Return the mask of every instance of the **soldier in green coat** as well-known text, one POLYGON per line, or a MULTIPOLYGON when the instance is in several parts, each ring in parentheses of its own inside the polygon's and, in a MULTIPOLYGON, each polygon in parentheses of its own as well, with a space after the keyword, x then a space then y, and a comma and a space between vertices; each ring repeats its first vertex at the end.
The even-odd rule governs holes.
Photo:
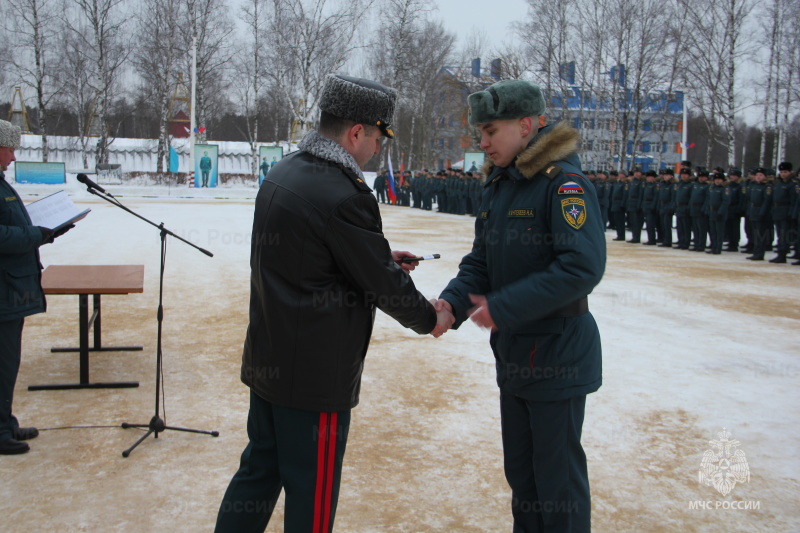
POLYGON ((697 176, 697 181, 692 184, 690 198, 690 206, 689 210, 691 218, 692 224, 693 241, 694 245, 691 251, 700 252, 705 251, 708 240, 708 218, 704 210, 706 203, 709 185, 708 181, 709 177, 709 173, 705 170, 699 170, 697 176))
POLYGON ((627 213, 632 236, 628 243, 640 243, 642 229, 644 222, 642 204, 642 197, 645 182, 640 168, 635 168, 627 185, 627 193, 625 203, 625 210, 627 213))
POLYGON ((0 455, 12 455, 26 453, 30 448, 26 440, 37 437, 39 433, 36 428, 20 426, 12 411, 14 389, 21 361, 21 343, 25 317, 46 311, 46 302, 41 283, 41 265, 38 248, 67 231, 72 225, 54 232, 47 228, 34 226, 22 201, 15 189, 6 181, 4 173, 15 159, 15 151, 20 145, 20 129, 7 121, 0 120, 0 455))
POLYGON ((776 229, 777 237, 777 256, 769 261, 772 263, 787 263, 786 259, 791 249, 790 244, 791 238, 790 231, 792 227, 791 211, 794 200, 795 186, 791 178, 792 164, 788 162, 784 162, 779 165, 779 178, 775 181, 773 189, 772 210, 772 219, 776 229))
POLYGON ((587 297, 603 276, 606 259, 606 243, 595 189, 581 172, 578 150, 579 133, 564 122, 545 126, 545 103, 540 88, 523 80, 506 80, 469 96, 470 124, 480 127, 482 148, 491 161, 475 227, 472 251, 462 259, 458 274, 441 294, 436 307, 451 310, 456 318, 456 327, 469 317, 480 327, 491 329, 490 345, 494 351, 500 402, 506 478, 512 490, 511 506, 515 531, 545 531, 590 532, 590 496, 585 454, 580 443, 586 396, 601 386, 601 348, 599 330, 589 309, 587 297))
POLYGON ((690 166, 681 167, 680 174, 681 181, 678 182, 675 192, 675 211, 677 226, 677 235, 678 241, 677 248, 687 250, 690 248, 691 240, 691 221, 690 202, 693 185, 692 182, 693 178, 690 166))
POLYGON ((725 178, 724 174, 718 168, 713 175, 713 182, 708 188, 705 205, 703 209, 708 219, 708 228, 710 236, 710 249, 706 253, 717 254, 721 254, 724 240, 724 233, 726 220, 730 202, 730 189, 724 185, 725 178))
POLYGON ((749 202, 747 215, 751 225, 751 235, 753 239, 753 253, 746 259, 753 260, 763 260, 771 232, 769 226, 769 216, 772 204, 772 184, 767 182, 766 174, 767 170, 763 168, 757 168, 754 172, 754 181, 749 184, 747 193, 749 202))
POLYGON ((663 247, 672 248, 673 233, 672 230, 675 210, 675 195, 677 191, 678 185, 674 180, 674 171, 669 168, 661 169, 661 176, 663 180, 659 189, 658 204, 659 214, 661 222, 661 241, 658 247, 663 247))
POLYGON ((658 235, 657 230, 659 225, 658 220, 659 216, 658 211, 658 197, 660 190, 660 184, 656 182, 656 172, 650 169, 645 175, 645 182, 642 193, 641 211, 645 221, 648 240, 643 244, 650 245, 658 245, 658 235))
POLYGON ((739 249, 739 243, 741 236, 742 204, 742 186, 740 182, 741 176, 741 171, 737 168, 731 168, 728 172, 728 178, 726 186, 729 191, 729 204, 726 222, 725 237, 728 243, 725 251, 732 252, 737 252, 739 249))

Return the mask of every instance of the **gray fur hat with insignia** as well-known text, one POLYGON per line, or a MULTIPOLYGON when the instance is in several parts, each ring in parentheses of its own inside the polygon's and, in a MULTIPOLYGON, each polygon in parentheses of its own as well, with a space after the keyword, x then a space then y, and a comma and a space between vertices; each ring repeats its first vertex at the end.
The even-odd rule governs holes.
POLYGON ((357 123, 377 126, 386 137, 394 137, 391 127, 397 95, 397 91, 374 81, 365 79, 338 75, 330 75, 327 80, 321 96, 319 106, 321 110, 334 116, 345 119, 351 120, 357 123))
POLYGON ((9 147, 14 149, 18 149, 20 145, 21 132, 20 128, 5 120, 0 120, 0 146, 5 147, 9 147))
POLYGON ((470 94, 468 98, 469 112, 469 122, 472 126, 497 120, 515 119, 530 116, 541 116, 545 114, 546 104, 540 87, 524 80, 504 80, 491 85, 485 90, 470 94))

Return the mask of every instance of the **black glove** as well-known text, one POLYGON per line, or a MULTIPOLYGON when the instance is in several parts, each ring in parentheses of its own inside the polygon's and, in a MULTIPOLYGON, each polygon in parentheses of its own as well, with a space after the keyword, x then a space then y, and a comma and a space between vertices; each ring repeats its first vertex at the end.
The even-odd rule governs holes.
POLYGON ((54 239, 54 232, 50 229, 41 226, 37 226, 40 231, 42 235, 42 244, 52 243, 54 239))
POLYGON ((53 235, 53 239, 54 239, 61 236, 71 229, 75 227, 75 225, 74 224, 70 224, 70 225, 62 227, 62 228, 56 231, 53 235))
POLYGON ((41 232, 43 237, 42 245, 43 244, 53 243, 54 239, 62 235, 71 229, 75 227, 74 223, 61 228, 54 232, 53 230, 44 227, 38 226, 38 228, 41 232))

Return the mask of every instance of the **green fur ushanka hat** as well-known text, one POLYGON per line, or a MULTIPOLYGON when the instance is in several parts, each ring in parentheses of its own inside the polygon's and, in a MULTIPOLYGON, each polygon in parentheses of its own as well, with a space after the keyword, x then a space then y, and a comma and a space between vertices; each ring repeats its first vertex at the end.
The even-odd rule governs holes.
POLYGON ((541 90, 538 86, 523 80, 504 80, 491 85, 485 90, 470 94, 468 98, 469 112, 469 122, 472 126, 497 120, 515 119, 530 116, 543 116, 547 107, 541 90))

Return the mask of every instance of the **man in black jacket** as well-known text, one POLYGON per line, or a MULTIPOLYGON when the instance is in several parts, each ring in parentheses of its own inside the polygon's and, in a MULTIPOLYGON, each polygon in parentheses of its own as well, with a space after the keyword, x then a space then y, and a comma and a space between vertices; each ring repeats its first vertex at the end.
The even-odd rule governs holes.
POLYGON ((449 312, 436 310, 416 288, 408 273, 417 264, 401 262, 414 254, 392 251, 384 236, 378 205, 360 170, 379 150, 381 135, 392 137, 391 122, 397 92, 370 80, 331 75, 321 95, 319 131, 311 131, 298 143, 299 150, 280 161, 270 172, 257 194, 252 235, 250 322, 245 340, 241 378, 251 389, 248 428, 249 443, 222 502, 217 521, 217 531, 240 533, 265 529, 282 489, 286 490, 284 530, 288 533, 328 532, 332 530, 351 409, 358 404, 363 364, 372 331, 376 307, 419 334, 441 335, 455 320, 449 312))

